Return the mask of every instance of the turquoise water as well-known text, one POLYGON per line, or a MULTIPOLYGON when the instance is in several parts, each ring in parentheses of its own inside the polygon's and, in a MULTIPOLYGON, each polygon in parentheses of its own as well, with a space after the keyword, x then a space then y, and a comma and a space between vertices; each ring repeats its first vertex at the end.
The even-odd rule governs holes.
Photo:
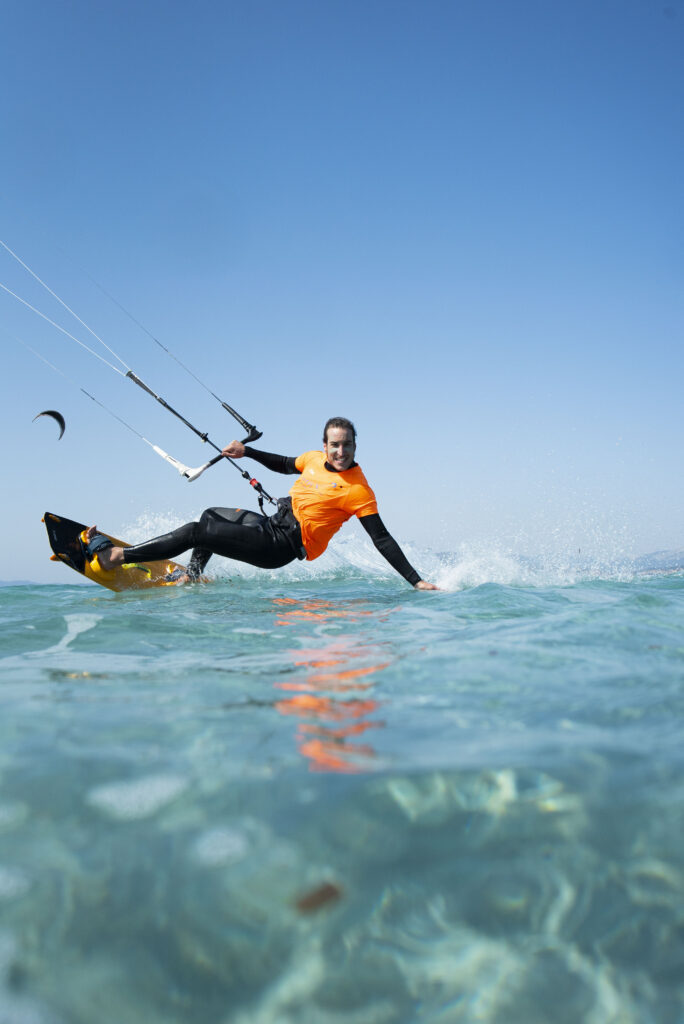
POLYGON ((528 1024, 682 1024, 684 1002, 684 574, 477 563, 434 554, 430 576, 450 589, 424 595, 370 566, 333 564, 309 576, 304 566, 138 595, 113 595, 92 585, 11 586, 0 589, 0 1022, 12 1024, 203 1024, 359 1024, 404 1022, 528 1024))

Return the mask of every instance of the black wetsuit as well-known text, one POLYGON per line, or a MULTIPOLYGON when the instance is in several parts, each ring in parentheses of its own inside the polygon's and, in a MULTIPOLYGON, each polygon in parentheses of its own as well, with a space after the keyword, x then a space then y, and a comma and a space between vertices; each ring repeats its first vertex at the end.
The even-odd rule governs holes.
POLYGON ((205 509, 199 521, 186 524, 171 532, 138 545, 124 549, 124 561, 150 561, 176 557, 186 550, 193 548, 188 570, 191 579, 200 576, 213 553, 265 569, 279 568, 298 558, 307 557, 302 545, 300 528, 285 501, 274 516, 269 517, 248 510, 216 507, 205 509))
MULTIPOLYGON (((199 521, 186 524, 171 532, 144 543, 123 549, 125 561, 148 561, 178 557, 183 551, 193 548, 188 574, 196 579, 203 571, 212 553, 267 569, 279 568, 297 559, 306 557, 299 525, 292 512, 290 498, 279 500, 278 512, 269 517, 248 510, 216 507, 205 510, 199 521)), ((422 578, 411 565, 377 513, 361 517, 359 521, 383 557, 413 586, 422 578)), ((246 446, 245 454, 272 471, 285 474, 298 474, 294 458, 259 451, 246 446)), ((326 462, 326 470, 338 472, 326 462)))

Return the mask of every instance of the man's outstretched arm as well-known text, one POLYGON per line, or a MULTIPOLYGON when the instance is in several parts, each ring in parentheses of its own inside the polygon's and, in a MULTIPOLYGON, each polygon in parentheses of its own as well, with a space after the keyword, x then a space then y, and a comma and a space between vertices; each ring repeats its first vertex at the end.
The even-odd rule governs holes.
POLYGON ((414 588, 424 590, 438 590, 436 586, 422 579, 416 570, 410 564, 396 541, 387 530, 378 513, 361 517, 359 521, 373 542, 376 548, 396 571, 414 588))

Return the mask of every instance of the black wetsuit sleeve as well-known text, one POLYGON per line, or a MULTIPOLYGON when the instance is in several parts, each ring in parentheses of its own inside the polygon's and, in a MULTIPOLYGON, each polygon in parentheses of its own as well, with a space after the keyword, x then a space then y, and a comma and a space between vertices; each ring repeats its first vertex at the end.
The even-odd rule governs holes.
POLYGON ((294 458, 261 451, 245 445, 245 455, 255 460, 271 471, 283 474, 296 474, 299 472, 296 467, 294 458))
POLYGON ((421 578, 415 569, 409 563, 398 544, 390 534, 382 521, 378 513, 361 517, 359 521, 373 542, 376 548, 396 571, 412 586, 419 582, 421 578))

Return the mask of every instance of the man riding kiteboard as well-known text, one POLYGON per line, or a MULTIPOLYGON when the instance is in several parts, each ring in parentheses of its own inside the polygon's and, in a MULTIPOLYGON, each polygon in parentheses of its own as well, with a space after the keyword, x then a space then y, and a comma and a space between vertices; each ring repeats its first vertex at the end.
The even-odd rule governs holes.
POLYGON ((86 553, 92 558, 96 553, 102 570, 107 571, 124 562, 142 562, 176 557, 186 550, 193 549, 187 573, 178 575, 178 582, 199 579, 212 553, 266 569, 280 568, 296 559, 312 561, 324 552, 331 538, 353 514, 357 517, 378 550, 394 569, 417 590, 438 590, 435 585, 424 580, 410 564, 378 514, 376 498, 361 469, 355 461, 356 433, 353 423, 346 418, 334 417, 327 421, 323 434, 323 451, 309 451, 295 458, 260 451, 234 440, 221 453, 234 460, 249 456, 273 472, 299 475, 287 498, 278 500, 278 511, 270 517, 242 509, 213 507, 204 511, 198 522, 191 522, 169 533, 132 547, 115 546, 93 526, 88 529, 86 553))

